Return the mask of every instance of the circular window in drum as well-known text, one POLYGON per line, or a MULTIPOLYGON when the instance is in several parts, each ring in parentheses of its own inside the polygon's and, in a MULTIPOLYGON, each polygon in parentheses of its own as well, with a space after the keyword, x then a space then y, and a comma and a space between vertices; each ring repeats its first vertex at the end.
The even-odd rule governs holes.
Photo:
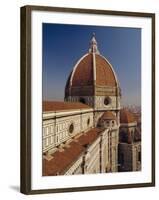
POLYGON ((89 127, 90 122, 90 118, 88 118, 87 120, 87 124, 89 127))
POLYGON ((69 129, 69 133, 73 133, 74 129, 74 127, 73 122, 71 125, 70 123, 69 129))
POLYGON ((104 104, 107 105, 109 105, 111 103, 111 99, 108 97, 107 96, 104 100, 104 104))

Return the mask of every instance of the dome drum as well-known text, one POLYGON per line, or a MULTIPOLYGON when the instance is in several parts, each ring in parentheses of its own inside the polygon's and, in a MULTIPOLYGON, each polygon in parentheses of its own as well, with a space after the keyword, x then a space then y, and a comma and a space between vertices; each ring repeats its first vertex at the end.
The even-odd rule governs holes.
POLYGON ((69 87, 65 89, 65 97, 72 96, 90 96, 94 95, 94 90, 93 86, 73 86, 75 87, 71 86, 73 87, 69 87))
POLYGON ((119 92, 117 88, 118 87, 106 86, 100 86, 96 85, 95 88, 95 95, 98 96, 107 96, 105 95, 113 96, 117 96, 115 95, 119 94, 119 92))

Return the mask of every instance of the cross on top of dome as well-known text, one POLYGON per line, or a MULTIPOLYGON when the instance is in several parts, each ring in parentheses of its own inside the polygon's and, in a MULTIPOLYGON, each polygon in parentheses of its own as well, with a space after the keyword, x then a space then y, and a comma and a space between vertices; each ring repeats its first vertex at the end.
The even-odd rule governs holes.
POLYGON ((91 40, 90 43, 89 53, 94 53, 99 54, 99 52, 96 39, 95 37, 95 33, 94 32, 91 40))

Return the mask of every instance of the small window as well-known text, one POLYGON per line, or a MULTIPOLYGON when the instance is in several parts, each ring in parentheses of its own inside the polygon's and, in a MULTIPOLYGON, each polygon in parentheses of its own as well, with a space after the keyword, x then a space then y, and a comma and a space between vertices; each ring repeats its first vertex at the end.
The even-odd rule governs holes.
POLYGON ((74 129, 74 127, 73 122, 69 127, 69 133, 73 133, 74 129))
POLYGON ((112 122, 112 126, 114 126, 115 122, 113 120, 112 122))
POLYGON ((88 118, 87 120, 87 124, 89 127, 90 123, 90 118, 88 118))
POLYGON ((111 103, 111 99, 108 97, 107 96, 104 100, 104 104, 107 105, 109 105, 111 103))

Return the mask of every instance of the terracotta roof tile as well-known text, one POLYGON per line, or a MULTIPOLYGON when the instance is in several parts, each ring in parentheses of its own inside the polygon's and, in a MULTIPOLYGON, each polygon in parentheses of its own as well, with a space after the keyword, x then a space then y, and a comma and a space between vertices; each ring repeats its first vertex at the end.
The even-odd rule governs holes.
POLYGON ((95 141, 102 131, 103 130, 98 128, 94 128, 85 133, 80 135, 76 140, 69 143, 69 147, 65 147, 64 150, 65 151, 59 152, 61 151, 57 151, 51 155, 54 157, 49 161, 45 159, 43 159, 43 175, 45 176, 58 175, 63 174, 66 169, 77 160, 77 158, 82 154, 80 153, 84 152, 88 145, 92 144, 95 141))
POLYGON ((73 76, 72 81, 72 86, 85 86, 92 85, 93 83, 93 58, 92 54, 88 54, 88 55, 84 57, 78 65, 73 76))
POLYGON ((102 86, 116 86, 116 82, 114 73, 111 68, 109 63, 102 57, 100 55, 96 55, 96 84, 102 86))
POLYGON ((70 147, 64 149, 64 151, 60 152, 61 151, 56 151, 53 155, 52 153, 53 159, 49 161, 48 161, 45 159, 43 159, 43 175, 46 176, 61 174, 62 174, 63 171, 83 152, 84 148, 84 147, 73 141, 74 142, 69 143, 70 147))
POLYGON ((66 102, 50 101, 44 101, 43 104, 43 112, 52 111, 68 110, 75 109, 87 109, 92 108, 87 105, 79 102, 66 102))
POLYGON ((108 111, 104 112, 104 113, 101 117, 101 119, 112 120, 110 119, 115 120, 116 120, 116 118, 115 114, 110 111, 108 111))
POLYGON ((85 133, 80 137, 78 139, 79 143, 84 146, 86 146, 92 144, 96 139, 99 135, 101 133, 102 129, 97 128, 93 128, 95 129, 92 129, 86 133, 85 133))
MULTIPOLYGON (((90 53, 84 57, 80 62, 76 68, 72 78, 72 87, 88 86, 92 86, 94 85, 93 64, 93 55, 94 54, 90 53)), ((96 73, 96 85, 101 86, 111 86, 113 87, 117 85, 114 73, 110 65, 101 55, 95 54, 96 73)), ((70 83, 70 74, 69 76, 66 84, 65 91, 68 91, 68 87, 70 86, 69 81, 70 83)), ((72 72, 71 73, 72 75, 72 72)))
POLYGON ((132 113, 126 109, 122 109, 121 111, 120 109, 120 123, 129 123, 136 122, 136 120, 133 114, 134 113, 132 113))

